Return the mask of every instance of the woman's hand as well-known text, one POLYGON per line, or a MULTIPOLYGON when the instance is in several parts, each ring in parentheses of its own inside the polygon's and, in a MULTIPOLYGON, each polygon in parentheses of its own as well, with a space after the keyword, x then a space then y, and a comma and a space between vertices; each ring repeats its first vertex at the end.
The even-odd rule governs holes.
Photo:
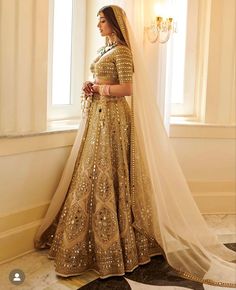
POLYGON ((88 94, 93 94, 93 89, 92 88, 94 84, 90 81, 85 81, 87 82, 84 82, 82 89, 84 92, 84 93, 90 95, 88 94))
POLYGON ((99 93, 99 87, 101 87, 97 84, 93 84, 92 87, 92 91, 95 93, 99 93))

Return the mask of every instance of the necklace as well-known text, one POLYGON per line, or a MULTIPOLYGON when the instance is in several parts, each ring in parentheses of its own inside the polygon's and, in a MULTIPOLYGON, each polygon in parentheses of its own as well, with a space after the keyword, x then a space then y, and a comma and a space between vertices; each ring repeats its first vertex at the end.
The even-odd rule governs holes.
POLYGON ((115 42, 110 45, 105 46, 101 48, 98 52, 100 54, 100 58, 102 56, 110 50, 118 45, 118 44, 119 43, 115 42))

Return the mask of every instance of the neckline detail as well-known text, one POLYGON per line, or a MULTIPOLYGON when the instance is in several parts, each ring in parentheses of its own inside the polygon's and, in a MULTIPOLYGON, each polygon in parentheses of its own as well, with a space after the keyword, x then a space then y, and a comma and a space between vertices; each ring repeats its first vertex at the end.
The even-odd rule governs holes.
POLYGON ((118 43, 114 43, 114 44, 102 47, 98 52, 100 54, 100 58, 101 57, 106 53, 118 45, 118 43))

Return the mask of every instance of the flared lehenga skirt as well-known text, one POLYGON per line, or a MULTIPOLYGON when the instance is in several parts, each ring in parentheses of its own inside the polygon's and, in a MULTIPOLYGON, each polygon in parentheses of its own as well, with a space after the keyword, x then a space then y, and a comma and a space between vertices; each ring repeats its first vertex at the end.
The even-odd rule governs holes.
POLYGON ((114 275, 121 275, 134 269, 140 264, 144 264, 150 261, 150 256, 160 254, 160 249, 156 241, 152 238, 148 237, 134 227, 134 216, 132 212, 130 186, 130 157, 131 113, 129 105, 124 97, 111 97, 107 99, 104 112, 99 95, 92 101, 82 142, 75 165, 71 182, 64 202, 54 223, 49 231, 48 239, 49 251, 49 258, 55 259, 55 267, 56 273, 62 276, 70 276, 79 274, 91 269, 97 272, 103 278, 114 275), (101 114, 104 114, 104 120, 101 122, 101 114))

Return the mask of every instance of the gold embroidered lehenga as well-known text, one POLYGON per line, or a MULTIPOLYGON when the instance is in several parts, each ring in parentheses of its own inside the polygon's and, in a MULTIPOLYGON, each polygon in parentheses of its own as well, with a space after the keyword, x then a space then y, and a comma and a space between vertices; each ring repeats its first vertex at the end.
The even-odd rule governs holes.
POLYGON ((154 92, 139 49, 124 11, 119 6, 111 5, 113 11, 127 45, 117 46, 104 55, 92 66, 92 70, 100 79, 109 80, 113 83, 133 82, 133 93, 130 106, 124 97, 94 95, 88 115, 84 116, 58 186, 45 217, 35 237, 35 248, 50 247, 49 256, 54 259, 57 273, 66 276, 76 275, 88 269, 94 269, 102 277, 113 275, 121 275, 126 271, 132 271, 138 264, 147 263, 152 255, 162 253, 168 263, 180 276, 207 284, 236 288, 236 253, 225 247, 208 227, 195 202, 166 133, 160 113, 157 106, 154 92))
MULTIPOLYGON (((90 269, 97 271, 102 278, 111 275, 121 275, 127 271, 131 271, 140 264, 147 263, 152 255, 160 253, 158 245, 153 238, 148 238, 133 226, 134 221, 131 206, 130 179, 130 161, 131 111, 125 97, 106 96, 106 102, 104 106, 99 94, 95 94, 91 105, 83 138, 75 165, 73 175, 63 207, 52 225, 41 238, 41 243, 50 246, 49 257, 54 258, 56 271, 59 275, 66 276, 75 275, 90 269), (102 113, 104 120, 100 120, 102 113)), ((133 71, 132 56, 128 47, 118 46, 105 54, 97 62, 92 64, 91 68, 96 77, 114 83, 131 82, 133 71)), ((145 174, 140 172, 140 177, 142 173, 144 183, 145 174)), ((146 216, 149 220, 151 223, 150 217, 146 216)))

